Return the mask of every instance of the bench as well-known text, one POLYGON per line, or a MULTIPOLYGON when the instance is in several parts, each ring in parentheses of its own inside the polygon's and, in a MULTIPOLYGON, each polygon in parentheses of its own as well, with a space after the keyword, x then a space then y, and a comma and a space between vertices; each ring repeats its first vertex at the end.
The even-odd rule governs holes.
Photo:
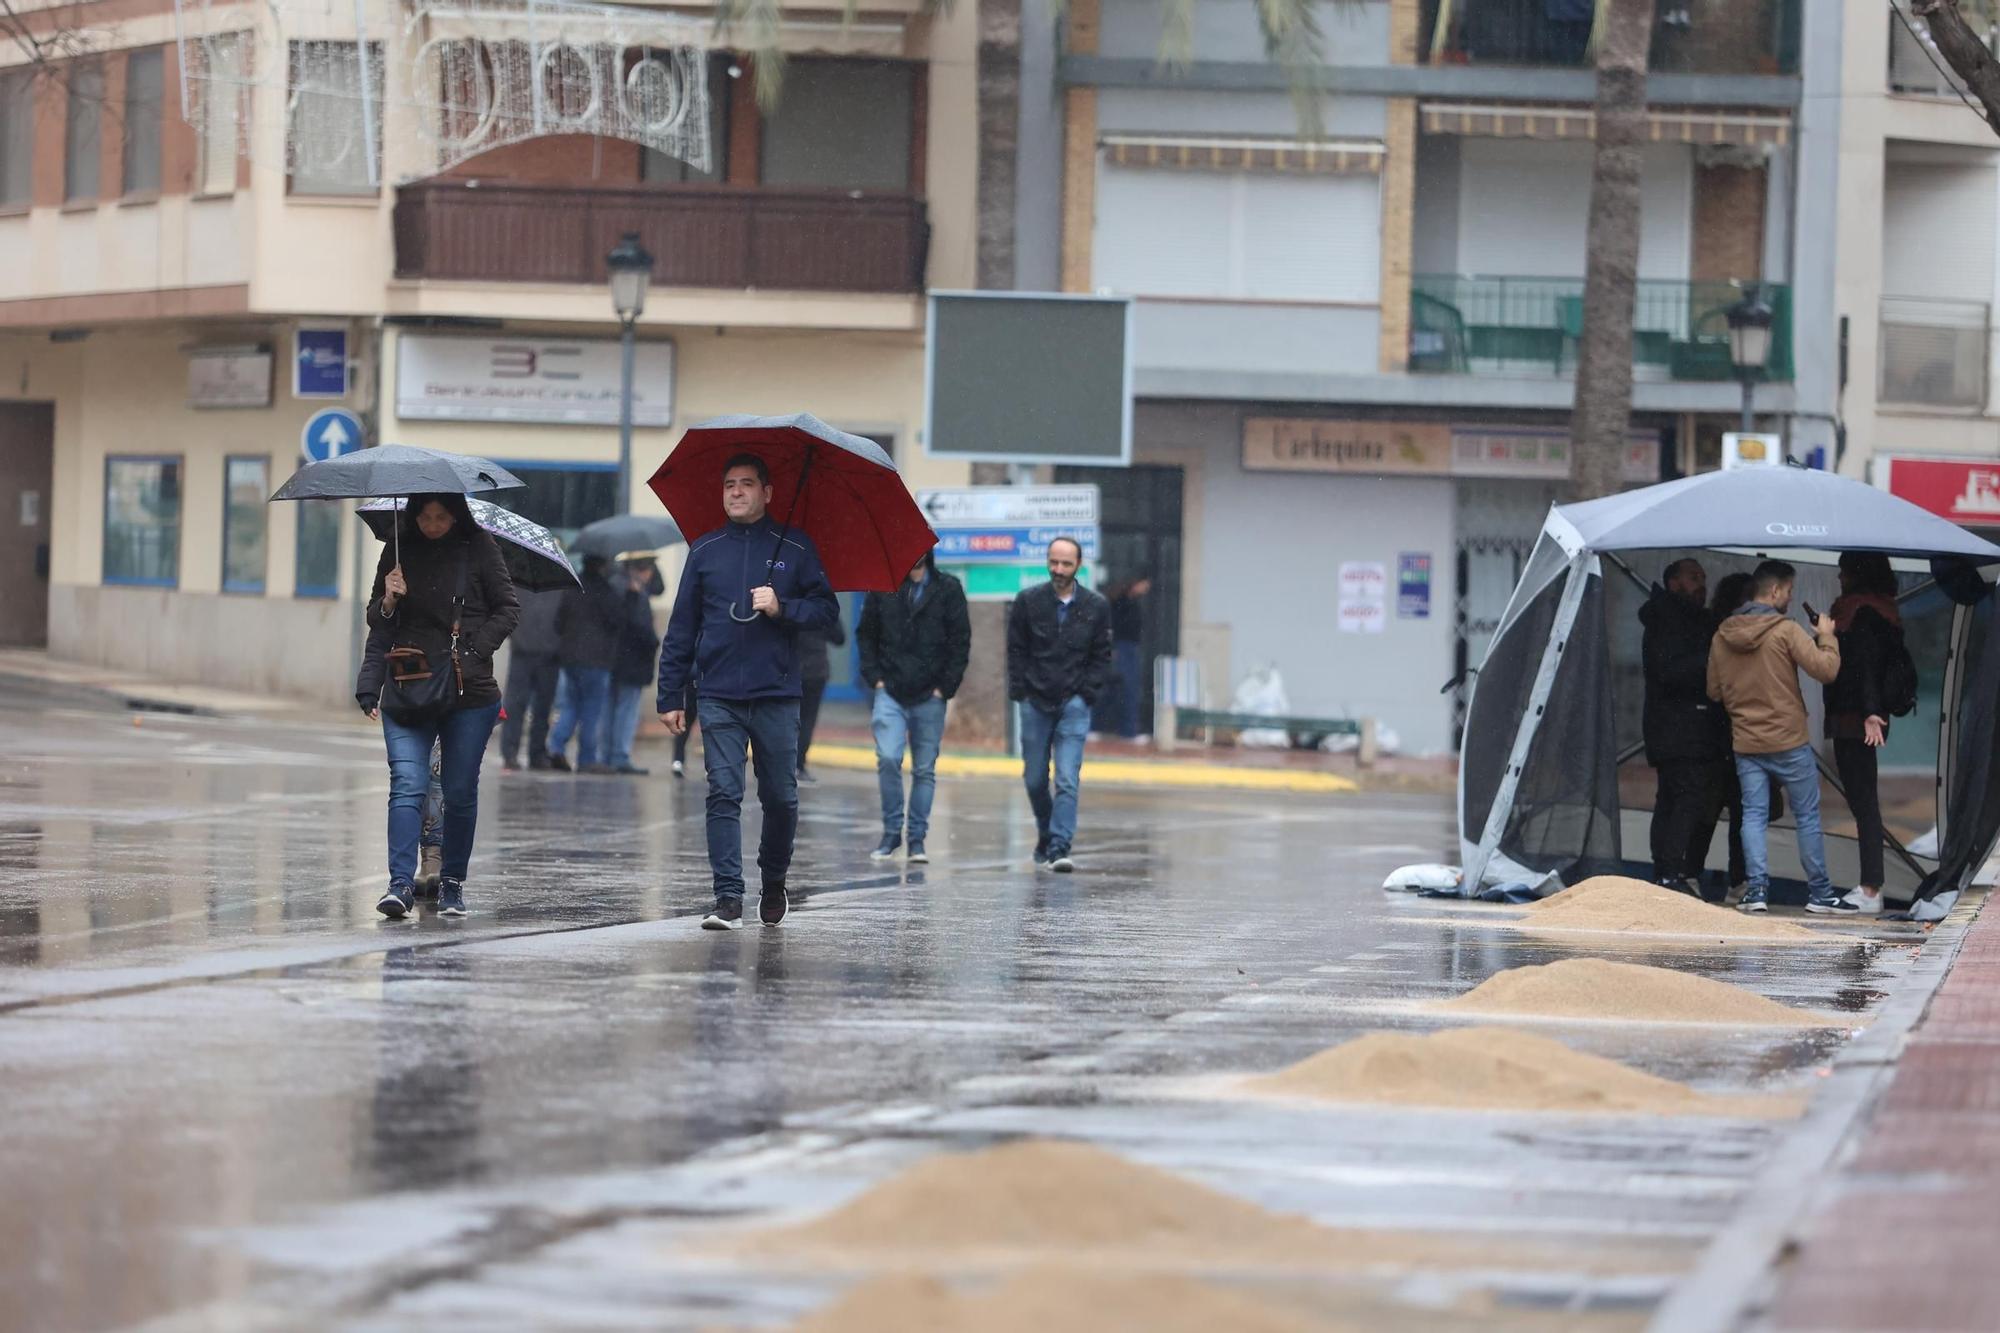
POLYGON ((1172 708, 1173 725, 1163 738, 1162 748, 1171 748, 1171 742, 1184 731, 1202 733, 1204 741, 1212 743, 1216 732, 1237 733, 1256 730, 1282 731, 1287 734, 1293 748, 1316 749, 1324 739, 1333 736, 1354 736, 1358 738, 1358 762, 1363 766, 1372 766, 1378 756, 1375 719, 1371 718, 1356 719, 1336 719, 1250 714, 1182 706, 1172 708))

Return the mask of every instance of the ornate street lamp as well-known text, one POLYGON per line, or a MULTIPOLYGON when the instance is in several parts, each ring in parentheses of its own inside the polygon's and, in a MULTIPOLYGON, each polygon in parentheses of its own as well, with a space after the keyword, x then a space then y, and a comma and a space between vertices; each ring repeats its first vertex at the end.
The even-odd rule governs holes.
POLYGON ((635 325, 643 311, 654 258, 641 246, 638 234, 627 232, 606 258, 613 307, 622 327, 621 350, 622 370, 619 456, 615 513, 630 512, 631 450, 636 332, 635 325))
POLYGON ((1753 393, 1756 380, 1762 377, 1769 357, 1772 339, 1773 309, 1765 299, 1762 284, 1752 284, 1743 297, 1726 311, 1726 317, 1729 329, 1732 361, 1742 387, 1742 433, 1754 431, 1753 393))

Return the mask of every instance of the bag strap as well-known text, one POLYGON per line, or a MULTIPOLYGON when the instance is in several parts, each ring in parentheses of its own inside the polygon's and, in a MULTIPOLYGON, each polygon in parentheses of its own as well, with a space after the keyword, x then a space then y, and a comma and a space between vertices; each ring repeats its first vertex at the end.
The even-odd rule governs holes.
POLYGON ((466 542, 461 558, 455 594, 453 598, 453 620, 451 630, 450 652, 457 689, 462 694, 464 690, 462 665, 459 654, 459 644, 463 608, 466 601, 471 571, 472 557, 471 542, 466 542))

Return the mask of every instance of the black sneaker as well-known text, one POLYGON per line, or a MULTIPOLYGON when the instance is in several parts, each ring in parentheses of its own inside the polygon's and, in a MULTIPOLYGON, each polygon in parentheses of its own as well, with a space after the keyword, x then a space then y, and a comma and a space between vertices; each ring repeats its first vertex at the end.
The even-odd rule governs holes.
POLYGON ((812 773, 802 766, 797 770, 796 777, 797 782, 804 785, 815 785, 818 780, 812 773))
POLYGON ((402 918, 414 909, 414 895, 411 885, 404 883, 392 884, 376 904, 376 909, 384 916, 393 920, 402 918))
POLYGON ((646 767, 633 765, 628 763, 616 767, 614 771, 619 775, 636 776, 645 776, 650 775, 650 769, 646 767))
POLYGON ((785 919, 789 906, 788 894, 783 883, 764 884, 760 898, 759 919, 764 926, 777 926, 785 919))
POLYGON ((1075 866, 1068 848, 1052 848, 1049 860, 1049 867, 1053 872, 1061 874, 1073 873, 1075 866))
POLYGON ((570 763, 564 754, 552 752, 548 758, 548 766, 551 770, 561 772, 569 772, 573 771, 570 763))
POLYGON ((871 859, 879 861, 891 859, 900 848, 902 841, 900 835, 889 833, 885 833, 877 847, 870 854, 871 859))
POLYGON ((1861 910, 1857 904, 1844 898, 1833 896, 1827 898, 1810 900, 1805 909, 1809 914, 1844 916, 1858 916, 1861 910))
POLYGON ((908 844, 907 861, 911 864, 926 864, 930 861, 925 848, 925 842, 920 839, 912 839, 908 844))
POLYGON ((742 902, 740 898, 718 898, 713 909, 703 920, 701 924, 703 930, 733 930, 740 929, 742 924, 742 902))
POLYGON ((437 911, 440 916, 462 917, 467 914, 464 902, 464 890, 462 881, 445 877, 440 879, 437 897, 437 911))
POLYGON ((1692 879, 1668 877, 1659 881, 1660 886, 1679 894, 1699 899, 1701 896, 1699 887, 1692 879))

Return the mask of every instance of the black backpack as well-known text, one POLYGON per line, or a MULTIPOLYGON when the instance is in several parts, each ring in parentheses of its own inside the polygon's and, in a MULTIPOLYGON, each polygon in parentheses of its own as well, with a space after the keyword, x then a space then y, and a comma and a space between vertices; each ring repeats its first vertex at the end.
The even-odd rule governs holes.
POLYGON ((1907 716, 1915 711, 1918 700, 1918 672, 1900 627, 1891 626, 1891 639, 1883 666, 1882 697, 1885 706, 1893 717, 1907 716))

